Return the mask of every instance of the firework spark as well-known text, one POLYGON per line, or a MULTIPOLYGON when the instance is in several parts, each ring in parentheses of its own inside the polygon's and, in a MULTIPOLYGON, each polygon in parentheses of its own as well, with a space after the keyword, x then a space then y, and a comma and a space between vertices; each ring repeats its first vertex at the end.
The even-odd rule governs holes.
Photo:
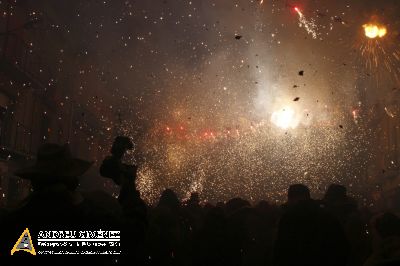
MULTIPOLYGON (((182 49, 187 57, 194 59, 202 56, 208 63, 200 66, 194 61, 187 65, 175 59, 168 60, 168 76, 164 76, 164 70, 154 79, 163 90, 153 93, 153 89, 139 94, 134 115, 139 119, 133 123, 125 122, 123 133, 136 140, 140 159, 137 186, 147 203, 155 203, 163 189, 172 188, 184 199, 189 197, 191 192, 199 192, 202 199, 212 202, 223 201, 237 196, 256 201, 260 199, 284 201, 288 185, 295 183, 306 183, 315 194, 322 193, 330 183, 335 182, 350 185, 364 184, 364 170, 370 156, 368 143, 371 133, 367 130, 360 130, 364 125, 361 109, 351 112, 355 102, 351 78, 339 77, 338 85, 327 86, 325 79, 334 81, 334 74, 327 74, 319 67, 332 60, 338 61, 335 50, 325 56, 317 47, 324 47, 326 42, 309 42, 299 38, 299 50, 292 53, 286 48, 293 43, 293 38, 285 39, 286 34, 292 37, 301 28, 300 33, 315 39, 325 38, 324 18, 315 16, 316 25, 312 17, 319 12, 306 12, 298 7, 290 6, 296 21, 289 25, 280 12, 284 10, 283 5, 274 4, 272 9, 273 17, 265 16, 263 5, 269 1, 254 1, 255 6, 242 24, 247 27, 254 24, 254 28, 249 27, 245 33, 249 40, 254 40, 254 45, 244 46, 245 39, 235 38, 233 46, 227 50, 226 44, 214 49, 201 42, 201 47, 209 49, 205 55, 197 45, 191 45, 189 50, 182 49), (314 77, 296 73, 306 68, 307 73, 319 72, 314 77), (283 61, 283 55, 290 59, 281 67, 277 68, 277 62, 283 61), (310 54, 304 53, 302 49, 306 42, 310 54), (196 67, 192 69, 187 67, 193 63, 196 67), (293 73, 293 77, 287 77, 287 73, 293 73), (273 34, 264 34, 271 29, 273 34), (274 25, 282 25, 282 30, 274 25)), ((389 41, 392 34, 389 28, 385 38, 367 39, 359 26, 360 35, 354 34, 350 37, 363 37, 357 42, 371 45, 389 41)), ((203 25, 202 16, 198 13, 195 25, 203 25)), ((325 69, 335 73, 329 62, 325 69)), ((153 78, 146 81, 145 86, 153 83, 153 78)), ((228 16, 234 23, 238 16, 228 16)), ((219 18, 204 21, 204 25, 219 18)), ((343 38, 344 42, 351 43, 349 38, 343 38)), ((187 23, 195 23, 192 16, 187 23)), ((223 41, 223 35, 214 41, 223 41)), ((388 49, 388 55, 394 50, 388 49)), ((334 16, 333 21, 340 21, 334 16)))
POLYGON ((395 114, 390 110, 386 107, 384 109, 386 113, 389 117, 394 118, 395 116, 395 114))
POLYGON ((317 25, 313 19, 309 20, 308 20, 300 10, 298 7, 294 7, 294 9, 298 15, 299 17, 299 27, 300 27, 304 28, 307 32, 309 34, 314 38, 312 39, 317 39, 318 35, 317 30, 317 25))
POLYGON ((386 27, 378 24, 368 23, 362 26, 364 30, 364 34, 366 38, 363 38, 363 40, 359 40, 360 45, 359 48, 362 57, 365 62, 365 65, 368 70, 375 74, 377 78, 383 74, 388 73, 396 79, 394 80, 399 80, 399 69, 398 65, 400 60, 400 53, 397 46, 396 42, 390 39, 390 36, 386 27))
MULTIPOLYGON (((137 186, 147 203, 155 203, 162 190, 166 188, 172 188, 183 198, 189 197, 191 192, 199 192, 204 199, 213 202, 225 200, 238 195, 252 200, 256 200, 266 197, 276 200, 284 200, 288 184, 296 182, 307 183, 315 192, 334 181, 339 182, 351 171, 353 176, 358 175, 351 167, 352 158, 356 158, 358 153, 362 153, 365 144, 358 139, 358 135, 346 135, 343 130, 337 130, 338 120, 333 116, 329 124, 316 122, 305 127, 300 120, 302 111, 289 105, 272 113, 271 120, 264 120, 257 123, 241 119, 242 123, 222 128, 214 128, 206 125, 188 126, 185 130, 185 138, 181 136, 181 123, 177 121, 168 126, 156 124, 150 135, 138 142, 138 146, 143 147, 143 153, 144 160, 139 169, 137 186), (320 178, 320 173, 326 173, 330 178, 320 178)), ((353 123, 349 116, 349 122, 339 121, 346 129, 350 129, 353 123)), ((129 135, 129 125, 124 132, 129 135)))

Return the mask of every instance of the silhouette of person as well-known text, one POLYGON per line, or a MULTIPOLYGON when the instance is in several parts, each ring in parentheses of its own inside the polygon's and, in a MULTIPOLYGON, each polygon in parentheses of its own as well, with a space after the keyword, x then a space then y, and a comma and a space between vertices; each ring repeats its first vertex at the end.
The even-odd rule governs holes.
POLYGON ((103 161, 100 170, 100 174, 104 177, 112 179, 115 183, 121 187, 120 193, 118 199, 121 205, 125 206, 130 205, 133 201, 137 200, 136 197, 137 192, 135 186, 136 174, 138 167, 135 165, 130 165, 122 162, 123 157, 126 152, 133 149, 133 144, 129 138, 125 136, 117 136, 115 139, 111 148, 111 155, 106 157, 103 161))
POLYGON ((274 249, 274 261, 275 265, 346 265, 347 261, 347 241, 343 230, 340 224, 337 220, 322 209, 317 202, 311 199, 309 188, 301 184, 290 185, 288 192, 288 201, 284 209, 284 212, 279 222, 279 227, 274 249))
POLYGON ((93 163, 81 159, 73 158, 68 145, 61 145, 48 143, 43 145, 38 149, 36 163, 32 166, 15 171, 15 175, 25 179, 30 180, 33 191, 23 203, 19 211, 33 217, 37 217, 41 219, 53 217, 58 219, 54 214, 58 212, 59 217, 67 216, 79 208, 83 206, 84 200, 83 196, 75 190, 79 184, 79 176, 83 175, 93 163))
POLYGON ((372 222, 373 224, 373 234, 377 242, 377 244, 372 254, 367 260, 363 266, 392 265, 400 265, 400 218, 393 214, 388 212, 386 212, 374 218, 372 222))
POLYGON ((331 184, 328 188, 326 192, 322 201, 324 205, 327 210, 344 224, 349 216, 357 210, 357 205, 355 201, 351 198, 347 196, 347 191, 345 187, 341 185, 335 184, 331 184))
POLYGON ((16 241, 25 228, 29 228, 30 232, 32 236, 37 236, 39 230, 97 230, 106 227, 111 230, 118 225, 118 220, 111 216, 106 216, 100 207, 93 204, 85 199, 76 189, 79 184, 79 177, 88 170, 92 163, 81 159, 74 158, 71 153, 68 145, 61 145, 48 143, 39 147, 35 163, 31 166, 23 168, 15 172, 15 175, 27 180, 30 180, 32 188, 30 195, 22 202, 18 208, 9 212, 0 222, 0 237, 2 240, 0 246, 0 253, 5 254, 9 254, 10 247, 4 245, 10 245, 16 241))
POLYGON ((183 219, 183 215, 180 202, 175 192, 169 188, 163 191, 158 203, 151 213, 151 218, 149 222, 149 232, 148 236, 150 257, 151 256, 153 265, 181 265, 184 257, 183 257, 185 248, 183 244, 184 243, 183 224, 182 226, 183 219))
POLYGON ((370 238, 366 232, 367 228, 367 224, 369 219, 365 219, 358 209, 356 201, 347 195, 347 190, 345 186, 337 184, 331 184, 328 188, 321 202, 321 206, 330 214, 336 218, 340 222, 343 227, 350 246, 349 249, 349 256, 348 261, 350 265, 361 265, 369 255, 371 251, 370 238))
POLYGON ((133 144, 129 138, 125 136, 117 136, 114 141, 111 148, 111 154, 104 159, 100 167, 100 174, 104 177, 112 179, 114 183, 120 186, 120 192, 118 200, 122 208, 124 221, 121 233, 126 237, 121 241, 122 253, 130 256, 129 257, 130 262, 134 261, 140 264, 144 263, 145 259, 144 243, 146 236, 145 234, 147 229, 147 207, 145 203, 140 197, 140 192, 136 189, 135 182, 137 175, 137 171, 138 167, 135 165, 130 165, 123 162, 123 158, 126 152, 133 149, 133 144))

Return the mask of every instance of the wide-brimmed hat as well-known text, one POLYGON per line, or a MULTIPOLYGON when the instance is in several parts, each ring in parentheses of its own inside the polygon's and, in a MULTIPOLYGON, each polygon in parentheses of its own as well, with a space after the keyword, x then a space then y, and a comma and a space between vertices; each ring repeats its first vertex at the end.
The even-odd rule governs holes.
POLYGON ((20 169, 15 172, 15 175, 20 177, 24 179, 32 179, 61 178, 67 178, 76 177, 80 176, 86 172, 92 164, 92 162, 87 161, 75 158, 73 158, 68 145, 62 145, 47 143, 49 144, 44 144, 38 149, 36 161, 34 165, 20 169))

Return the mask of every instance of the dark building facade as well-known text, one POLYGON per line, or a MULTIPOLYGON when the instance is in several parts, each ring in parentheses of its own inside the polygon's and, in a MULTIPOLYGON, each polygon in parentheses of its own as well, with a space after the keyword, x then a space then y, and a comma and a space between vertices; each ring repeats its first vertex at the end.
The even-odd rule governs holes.
MULTIPOLYGON (((41 39, 41 30, 47 29, 52 22, 50 17, 42 12, 38 13, 29 8, 29 1, 5 1, 0 4, 0 9, 2 17, 0 21, 0 162, 0 206, 7 206, 12 205, 27 195, 30 188, 29 183, 12 175, 17 168, 30 163, 33 159, 38 148, 44 142, 63 143, 70 143, 74 153, 83 158, 97 161, 101 155, 97 147, 102 147, 98 133, 101 131, 100 124, 96 116, 86 109, 67 93, 69 84, 58 79, 59 67, 56 63, 56 57, 52 51, 45 52, 36 46, 35 40, 41 39), (78 120, 75 116, 80 116, 78 120)), ((64 37, 55 35, 54 41, 62 42, 64 37)))

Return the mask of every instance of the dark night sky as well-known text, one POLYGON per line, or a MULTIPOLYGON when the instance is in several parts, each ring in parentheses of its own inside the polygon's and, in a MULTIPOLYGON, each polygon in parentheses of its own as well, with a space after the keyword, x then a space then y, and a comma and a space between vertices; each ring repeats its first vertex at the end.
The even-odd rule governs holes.
POLYGON ((164 110, 171 108, 183 99, 200 106, 202 114, 210 107, 213 118, 215 109, 225 110, 234 103, 240 113, 245 108, 243 99, 257 87, 253 84, 263 85, 255 67, 263 69, 262 75, 272 82, 285 78, 296 81, 298 68, 311 73, 319 71, 321 76, 309 76, 307 82, 319 81, 325 86, 339 81, 341 86, 345 82, 354 83, 354 77, 362 74, 351 48, 358 40, 360 26, 376 13, 383 23, 395 25, 395 1, 298 1, 266 1, 260 6, 257 1, 70 1, 66 2, 34 1, 31 6, 40 6, 61 29, 67 41, 62 49, 81 54, 80 65, 73 65, 72 71, 86 70, 85 74, 75 75, 77 85, 81 82, 89 95, 97 95, 122 106, 129 109, 165 114, 164 110), (292 10, 295 5, 300 7, 309 19, 314 19, 318 27, 319 40, 315 40, 298 26, 297 14, 292 10), (223 86, 235 89, 227 97, 218 90, 223 86), (353 67, 357 73, 340 80, 353 67), (337 16, 348 24, 343 25, 332 19, 337 16), (244 36, 239 40, 234 39, 235 33, 244 36), (223 103, 215 102, 224 96, 223 103), (345 62, 348 67, 339 67, 345 62))

